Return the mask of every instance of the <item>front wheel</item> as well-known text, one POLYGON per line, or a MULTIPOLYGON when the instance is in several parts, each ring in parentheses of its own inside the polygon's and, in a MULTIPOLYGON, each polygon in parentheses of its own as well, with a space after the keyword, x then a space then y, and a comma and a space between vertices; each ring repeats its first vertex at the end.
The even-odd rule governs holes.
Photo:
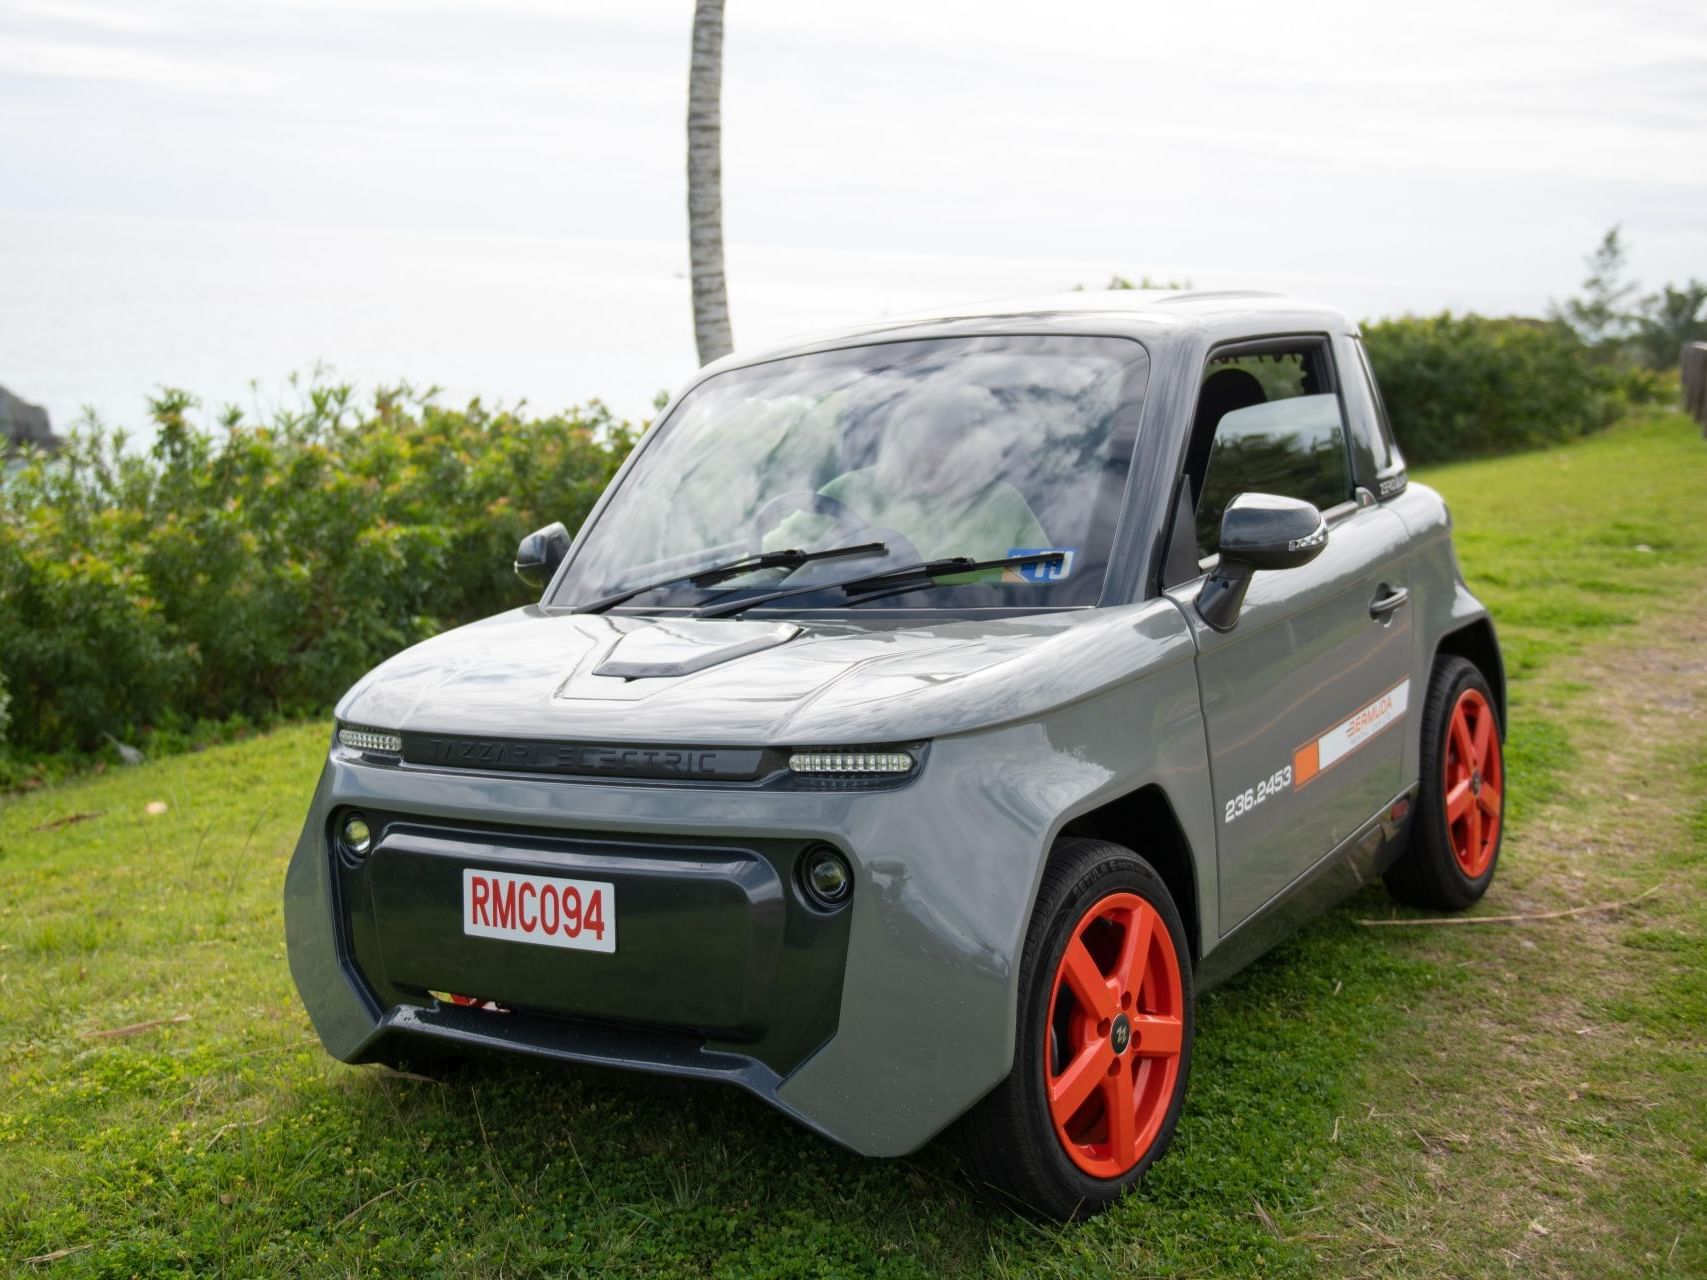
POLYGON ((1125 847, 1092 839, 1059 841, 1045 873, 1021 961, 1015 1060, 1010 1075, 961 1122, 959 1134, 963 1160, 974 1180, 1013 1208, 1066 1221, 1098 1213, 1136 1183, 1170 1143, 1184 1097, 1194 1031, 1194 1006, 1189 949, 1180 915, 1164 883, 1149 864, 1125 847))
POLYGON ((1479 901, 1493 880, 1502 839, 1505 781, 1500 727, 1489 686, 1479 669, 1465 658, 1442 657, 1436 664, 1422 715, 1421 776, 1416 815, 1406 850, 1386 873, 1385 880, 1392 895, 1405 904, 1440 910, 1461 910, 1479 901))

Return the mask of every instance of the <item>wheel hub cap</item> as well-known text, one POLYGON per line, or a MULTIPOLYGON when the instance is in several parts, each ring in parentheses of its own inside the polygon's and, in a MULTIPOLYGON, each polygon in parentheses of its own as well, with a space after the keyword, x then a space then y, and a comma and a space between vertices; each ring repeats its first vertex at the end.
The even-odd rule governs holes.
POLYGON ((1497 726, 1491 705, 1478 689, 1464 689, 1454 706, 1448 723, 1443 763, 1443 789, 1448 830, 1454 857, 1462 873, 1473 879, 1485 875, 1497 849, 1502 815, 1503 771, 1497 726))
POLYGON ((1110 1038, 1111 1047, 1117 1056, 1125 1053, 1132 1040, 1132 1028, 1131 1023, 1127 1016, 1123 1014, 1114 1019, 1111 1029, 1110 1038))
POLYGON ((1108 1180, 1126 1175, 1142 1161, 1154 1145, 1174 1101, 1181 1075, 1185 1009, 1182 964, 1166 924, 1152 904, 1135 893, 1114 893, 1099 900, 1081 918, 1068 939, 1057 968, 1049 1006, 1044 1067, 1044 1099, 1058 1140, 1073 1163, 1089 1176, 1108 1180))

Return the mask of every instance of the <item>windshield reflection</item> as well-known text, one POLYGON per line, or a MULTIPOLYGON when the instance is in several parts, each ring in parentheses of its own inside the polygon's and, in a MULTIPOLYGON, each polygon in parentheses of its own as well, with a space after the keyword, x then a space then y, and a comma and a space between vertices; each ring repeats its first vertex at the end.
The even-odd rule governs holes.
MULTIPOLYGON (((576 552, 554 603, 584 603, 741 557, 789 549, 810 551, 857 542, 883 542, 888 553, 859 563, 870 571, 955 555, 983 561, 1044 551, 1063 552, 1060 561, 943 578, 889 602, 901 608, 1044 608, 1096 603, 1130 460, 1148 362, 1138 343, 1116 338, 1020 336, 897 342, 785 359, 720 374, 688 392, 647 441, 576 552)), ((847 576, 847 564, 821 563, 763 567, 706 587, 680 581, 633 597, 626 609, 685 608, 708 601, 847 576)), ((829 593, 796 597, 772 607, 791 611, 835 606, 829 593)))

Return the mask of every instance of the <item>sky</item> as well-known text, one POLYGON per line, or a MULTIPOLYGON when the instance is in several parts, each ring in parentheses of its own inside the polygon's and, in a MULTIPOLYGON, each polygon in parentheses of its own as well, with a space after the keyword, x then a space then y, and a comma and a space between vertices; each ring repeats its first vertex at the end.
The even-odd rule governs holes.
MULTIPOLYGON (((1647 287, 1707 274, 1707 3, 1617 3, 1260 4, 862 0, 858 5, 729 0, 725 54, 724 198, 737 341, 779 327, 760 284, 810 292, 817 275, 852 274, 871 296, 836 291, 785 318, 864 320, 836 309, 910 299, 923 278, 960 297, 996 296, 1072 270, 1054 285, 1095 284, 1114 271, 1219 286, 1283 287, 1372 315, 1443 308, 1534 313, 1578 284, 1583 256, 1614 222, 1632 243, 1631 272, 1647 287)), ((0 213, 15 213, 13 254, 45 253, 88 219, 121 220, 665 246, 685 270, 685 88, 692 3, 678 0, 0 0, 0 213)))

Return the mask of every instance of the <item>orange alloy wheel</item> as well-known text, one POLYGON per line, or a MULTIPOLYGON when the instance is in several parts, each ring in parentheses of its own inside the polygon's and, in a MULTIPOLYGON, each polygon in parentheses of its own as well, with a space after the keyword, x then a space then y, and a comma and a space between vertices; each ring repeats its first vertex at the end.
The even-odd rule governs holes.
POLYGON ((1162 1127, 1174 1095, 1181 1067, 1184 1003, 1180 962, 1168 927, 1151 903, 1134 893, 1120 892, 1103 897, 1084 914, 1071 934, 1057 970, 1050 1002, 1045 1074, 1045 1096, 1057 1136, 1078 1168, 1094 1178, 1111 1179, 1127 1174, 1144 1158, 1162 1127))
POLYGON ((1487 871, 1498 843, 1503 799, 1503 771, 1500 743, 1494 713, 1485 696, 1473 687, 1462 691, 1451 714, 1444 757, 1443 789, 1448 829, 1455 859, 1465 875, 1474 881, 1487 871))

